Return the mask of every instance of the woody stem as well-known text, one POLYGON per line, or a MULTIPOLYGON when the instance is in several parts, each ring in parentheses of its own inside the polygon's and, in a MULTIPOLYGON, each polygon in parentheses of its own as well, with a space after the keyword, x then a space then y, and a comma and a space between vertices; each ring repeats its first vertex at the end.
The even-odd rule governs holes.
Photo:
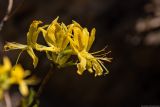
POLYGON ((36 95, 37 98, 41 96, 40 95, 42 92, 44 87, 49 80, 52 75, 53 75, 53 71, 51 70, 53 70, 53 66, 52 65, 50 69, 42 81, 37 93, 37 97, 36 95))
POLYGON ((6 102, 6 107, 12 107, 12 104, 10 96, 8 91, 5 91, 4 96, 5 104, 6 102))

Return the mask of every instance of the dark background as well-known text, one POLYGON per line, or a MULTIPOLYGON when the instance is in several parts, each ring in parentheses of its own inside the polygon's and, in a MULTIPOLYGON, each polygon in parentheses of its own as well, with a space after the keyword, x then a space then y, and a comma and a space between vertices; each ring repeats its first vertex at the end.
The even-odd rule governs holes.
MULTIPOLYGON (((10 18, 4 25, 0 33, 0 47, 2 48, 6 40, 7 41, 13 41, 21 43, 25 43, 26 39, 26 34, 30 25, 33 20, 41 20, 45 24, 49 23, 58 16, 60 17, 59 22, 63 22, 69 25, 73 19, 78 22, 84 27, 87 27, 90 31, 94 26, 96 29, 96 39, 92 48, 91 51, 99 50, 103 48, 107 45, 108 46, 107 51, 111 50, 112 52, 109 56, 113 57, 112 63, 105 63, 110 72, 107 76, 96 77, 92 74, 85 72, 84 75, 80 76, 76 73, 76 67, 67 68, 55 71, 46 85, 40 97, 40 107, 116 107, 140 107, 143 105, 160 105, 160 29, 160 20, 158 12, 159 12, 160 3, 156 0, 15 0, 14 3, 10 18), (157 18, 157 22, 151 21, 157 18)), ((25 69, 31 69, 33 72, 41 77, 44 77, 50 68, 50 63, 46 58, 44 53, 37 53, 39 57, 39 64, 34 71, 31 58, 25 53, 23 53, 19 62, 22 63, 25 69)), ((5 52, 4 53, 1 48, 0 56, 7 55, 11 58, 14 64, 18 55, 18 51, 5 52)), ((0 0, 0 18, 2 19, 6 10, 7 4, 7 0, 0 0)))

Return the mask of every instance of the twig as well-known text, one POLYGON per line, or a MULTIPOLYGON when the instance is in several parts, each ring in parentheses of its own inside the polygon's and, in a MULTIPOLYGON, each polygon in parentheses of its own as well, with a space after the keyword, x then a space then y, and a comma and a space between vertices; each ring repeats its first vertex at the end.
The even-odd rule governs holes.
POLYGON ((42 92, 44 87, 52 75, 53 73, 52 69, 53 71, 53 66, 51 66, 50 70, 48 72, 42 81, 42 82, 38 90, 36 97, 38 98, 42 92))
POLYGON ((8 0, 8 4, 7 11, 4 17, 0 23, 0 30, 1 32, 4 22, 6 22, 8 20, 9 16, 9 15, 11 12, 13 5, 13 0, 8 0))
MULTIPOLYGON (((52 72, 53 68, 53 66, 52 64, 50 69, 51 70, 49 70, 44 78, 41 83, 37 93, 36 94, 36 95, 33 102, 28 106, 30 107, 34 107, 32 106, 38 102, 36 102, 37 100, 40 96, 44 88, 44 87, 50 78, 53 74, 53 70, 52 72)), ((54 68, 57 70, 57 67, 54 68)))
POLYGON ((12 9, 13 5, 13 0, 8 0, 8 5, 7 12, 3 20, 3 21, 7 21, 10 13, 12 9))
POLYGON ((13 10, 12 11, 9 16, 8 19, 14 15, 18 10, 19 9, 20 9, 23 4, 25 0, 21 0, 21 1, 17 7, 13 10))
POLYGON ((10 96, 7 90, 6 92, 5 90, 4 97, 6 105, 6 107, 12 107, 12 104, 10 96))

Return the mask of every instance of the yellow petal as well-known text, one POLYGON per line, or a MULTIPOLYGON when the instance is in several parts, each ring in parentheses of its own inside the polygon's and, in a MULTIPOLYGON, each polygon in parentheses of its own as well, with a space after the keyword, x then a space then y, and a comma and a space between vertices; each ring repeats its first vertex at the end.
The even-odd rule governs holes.
POLYGON ((22 49, 22 50, 27 48, 27 45, 25 45, 13 42, 7 42, 4 47, 4 49, 5 51, 17 49, 22 49))
POLYGON ((90 69, 86 69, 91 73, 93 73, 93 69, 92 68, 88 68, 90 69))
POLYGON ((68 30, 66 25, 62 22, 61 27, 62 25, 62 28, 66 33, 67 31, 68 30))
POLYGON ((96 30, 97 29, 93 28, 90 35, 88 42, 87 51, 89 51, 95 39, 95 36, 96 30))
POLYGON ((41 21, 33 21, 31 25, 30 24, 29 32, 27 34, 27 44, 32 46, 33 45, 37 42, 38 34, 39 34, 38 29, 38 25, 42 23, 41 21))
POLYGON ((59 49, 56 47, 55 46, 49 47, 42 45, 40 45, 36 43, 35 45, 35 49, 38 51, 48 51, 55 52, 59 52, 59 49))
POLYGON ((77 44, 73 41, 71 37, 67 36, 69 37, 67 37, 70 42, 71 49, 72 49, 74 53, 78 54, 79 52, 78 47, 77 49, 77 44))
POLYGON ((79 44, 79 48, 78 46, 79 51, 86 50, 88 45, 89 33, 87 29, 85 27, 80 33, 78 36, 78 43, 76 42, 74 43, 79 44))
POLYGON ((68 41, 67 37, 69 35, 65 36, 62 42, 62 44, 60 48, 62 49, 60 50, 64 50, 68 45, 69 43, 69 39, 68 41))
POLYGON ((39 83, 40 82, 40 78, 39 80, 36 76, 32 76, 28 78, 25 80, 24 80, 27 85, 35 85, 39 83))
POLYGON ((33 60, 34 69, 36 67, 38 62, 38 58, 35 54, 32 48, 30 47, 28 47, 27 51, 30 56, 33 60))
POLYGON ((29 70, 25 70, 24 77, 24 78, 30 75, 31 75, 31 71, 29 70))
POLYGON ((88 28, 84 28, 82 32, 82 37, 81 35, 82 45, 83 43, 82 47, 83 46, 85 50, 87 49, 89 37, 89 33, 87 29, 88 28))
POLYGON ((62 49, 60 50, 64 50, 67 46, 69 44, 69 40, 68 37, 71 37, 72 33, 72 29, 73 25, 71 25, 67 30, 66 24, 65 26, 62 22, 62 26, 61 24, 62 28, 63 33, 64 31, 63 35, 64 33, 63 38, 63 40, 60 48, 62 49))
POLYGON ((57 23, 57 22, 59 18, 59 16, 57 16, 56 19, 53 20, 51 24, 56 23, 57 23))
POLYGON ((73 40, 74 38, 74 41, 77 46, 78 49, 80 46, 79 42, 81 31, 78 27, 74 27, 73 29, 74 35, 73 40))
POLYGON ((45 40, 49 46, 53 46, 54 45, 55 47, 56 43, 56 39, 55 35, 56 25, 59 17, 58 17, 53 21, 52 22, 48 28, 47 29, 47 34, 44 36, 45 40))
POLYGON ((87 66, 86 66, 88 71, 91 73, 93 73, 92 64, 90 60, 87 60, 87 66))
POLYGON ((55 26, 51 25, 53 26, 51 26, 47 29, 47 33, 45 37, 44 35, 44 38, 46 42, 49 46, 53 46, 54 45, 55 47, 56 43, 55 32, 55 26))
POLYGON ((86 69, 86 63, 87 63, 85 58, 83 57, 79 54, 78 55, 78 56, 80 63, 77 64, 77 69, 78 67, 77 73, 80 75, 84 74, 83 73, 86 69))
POLYGON ((56 33, 55 31, 56 41, 56 46, 60 48, 61 48, 61 47, 63 43, 63 41, 65 37, 65 33, 61 28, 57 27, 56 28, 56 33))
POLYGON ((23 96, 27 96, 29 93, 29 91, 27 85, 24 81, 21 81, 19 84, 19 88, 20 92, 23 96))
POLYGON ((44 37, 44 39, 47 34, 47 31, 44 29, 46 28, 50 25, 45 25, 41 27, 38 27, 38 31, 37 31, 39 35, 39 32, 42 32, 42 34, 44 37))
POLYGON ((70 24, 66 27, 68 28, 67 33, 71 33, 72 35, 72 31, 75 26, 74 24, 70 24))
POLYGON ((78 27, 82 30, 83 29, 79 23, 73 20, 72 21, 73 25, 74 23, 74 27, 78 27))
POLYGON ((12 68, 11 73, 11 77, 15 78, 17 81, 18 82, 22 80, 23 80, 24 76, 25 78, 25 74, 24 70, 21 65, 17 64, 19 65, 16 65, 12 68))
POLYGON ((10 70, 12 66, 10 61, 8 57, 4 57, 3 60, 5 70, 8 71, 10 70))
POLYGON ((10 60, 9 61, 8 57, 4 57, 3 60, 3 65, 0 65, 0 75, 10 71, 10 70, 12 66, 10 60))

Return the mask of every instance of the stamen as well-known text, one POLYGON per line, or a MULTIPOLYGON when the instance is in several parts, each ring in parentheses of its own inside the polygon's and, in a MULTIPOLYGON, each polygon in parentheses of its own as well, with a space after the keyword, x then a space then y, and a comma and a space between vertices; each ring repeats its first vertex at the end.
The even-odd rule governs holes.
POLYGON ((110 58, 104 57, 106 58, 100 57, 96 57, 96 59, 106 61, 111 62, 112 58, 110 58))
POLYGON ((96 57, 106 57, 107 53, 108 54, 112 52, 110 50, 109 52, 97 55, 93 55, 96 57))
POLYGON ((91 53, 91 54, 95 55, 93 54, 97 54, 105 51, 107 47, 106 45, 104 48, 98 51, 91 53))
POLYGON ((102 61, 98 60, 97 60, 102 67, 103 67, 106 72, 105 74, 108 74, 109 72, 109 70, 104 66, 102 61))

